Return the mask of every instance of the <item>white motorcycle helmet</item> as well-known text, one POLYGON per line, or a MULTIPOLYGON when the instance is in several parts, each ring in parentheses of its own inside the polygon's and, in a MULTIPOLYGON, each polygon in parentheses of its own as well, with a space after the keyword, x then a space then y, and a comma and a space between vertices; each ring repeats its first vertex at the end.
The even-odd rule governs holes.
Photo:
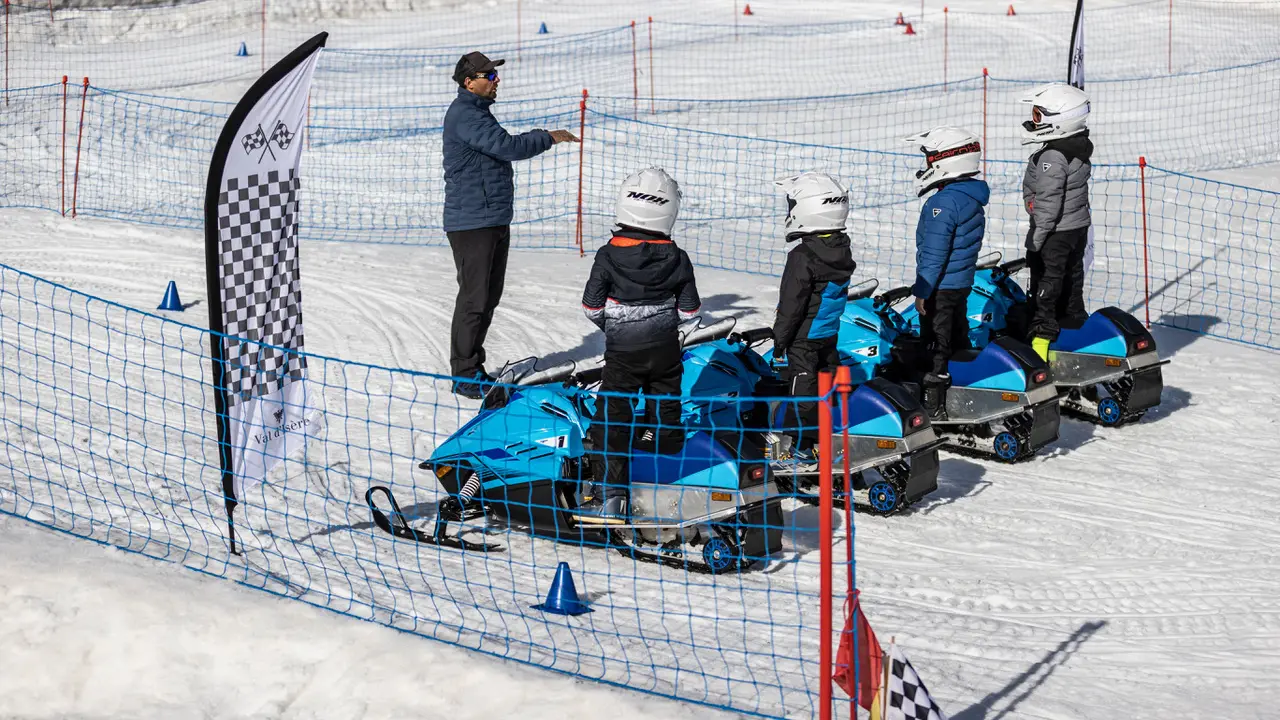
POLYGON ((682 199, 682 195, 677 182, 661 168, 651 167, 631 175, 623 181, 617 201, 615 222, 619 225, 665 235, 670 235, 678 215, 682 199))
POLYGON ((925 168, 916 172, 916 188, 919 197, 945 181, 977 175, 981 169, 981 146, 979 138, 967 130, 950 126, 942 126, 908 137, 903 141, 918 145, 921 153, 925 156, 925 168))
POLYGON ((1032 104, 1032 119, 1022 123, 1023 144, 1042 143, 1079 134, 1086 130, 1086 123, 1090 110, 1089 97, 1084 91, 1066 83, 1050 83, 1036 89, 1022 99, 1023 103, 1032 104))
POLYGON ((802 235, 820 232, 833 232, 845 229, 849 210, 848 190, 837 180, 829 174, 816 172, 806 172, 801 174, 780 179, 774 182, 786 192, 787 212, 785 224, 786 236, 789 242, 802 235))

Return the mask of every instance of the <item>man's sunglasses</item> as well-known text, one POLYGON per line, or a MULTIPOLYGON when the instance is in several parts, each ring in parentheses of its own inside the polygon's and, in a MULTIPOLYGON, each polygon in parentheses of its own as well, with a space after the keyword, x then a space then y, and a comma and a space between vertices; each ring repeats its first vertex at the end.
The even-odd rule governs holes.
POLYGON ((491 71, 487 73, 475 75, 474 79, 484 78, 491 82, 498 80, 498 75, 497 71, 491 71))

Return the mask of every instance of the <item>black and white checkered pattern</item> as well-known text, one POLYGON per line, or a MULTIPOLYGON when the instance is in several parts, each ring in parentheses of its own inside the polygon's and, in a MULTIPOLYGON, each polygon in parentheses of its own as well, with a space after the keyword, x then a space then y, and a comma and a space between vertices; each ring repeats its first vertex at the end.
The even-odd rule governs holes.
POLYGON ((293 140, 295 133, 289 131, 288 127, 282 121, 278 123, 272 134, 271 139, 281 150, 287 149, 293 140))
POLYGON ((254 132, 246 135, 241 139, 246 153, 251 153, 255 150, 261 148, 267 144, 268 140, 260 127, 254 132))
POLYGON ((226 381, 230 406, 283 388, 288 382, 304 378, 306 359, 296 353, 303 350, 299 267, 296 226, 298 179, 291 169, 285 177, 275 170, 263 175, 227 179, 219 198, 218 215, 222 272, 222 297, 225 339, 226 381))
POLYGON ((926 688, 909 661, 897 648, 893 647, 890 653, 891 666, 889 675, 887 720, 947 720, 946 716, 929 694, 926 688))

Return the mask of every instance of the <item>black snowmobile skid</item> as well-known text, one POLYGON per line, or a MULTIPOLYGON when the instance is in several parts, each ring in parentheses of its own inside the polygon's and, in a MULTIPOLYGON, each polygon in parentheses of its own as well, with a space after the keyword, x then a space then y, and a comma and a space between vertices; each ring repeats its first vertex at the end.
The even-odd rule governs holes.
POLYGON ((1115 427, 1140 420, 1150 408, 1159 404, 1163 383, 1160 368, 1171 361, 1164 360, 1113 380, 1081 388, 1071 388, 1061 399, 1062 406, 1070 417, 1100 426, 1115 427), (1107 423, 1100 416, 1100 403, 1107 399, 1113 400, 1117 405, 1120 418, 1117 422, 1107 423), (1098 391, 1100 387, 1106 395, 1098 391))
POLYGON ((479 503, 471 503, 464 507, 452 495, 441 502, 437 509, 436 521, 431 534, 425 533, 410 526, 406 517, 389 489, 384 486, 373 486, 367 490, 365 498, 377 527, 392 536, 421 543, 473 552, 494 552, 503 550, 502 546, 471 542, 445 533, 449 522, 465 522, 487 515, 487 508, 479 503), (390 514, 384 513, 373 499, 376 492, 382 492, 390 506, 390 514))

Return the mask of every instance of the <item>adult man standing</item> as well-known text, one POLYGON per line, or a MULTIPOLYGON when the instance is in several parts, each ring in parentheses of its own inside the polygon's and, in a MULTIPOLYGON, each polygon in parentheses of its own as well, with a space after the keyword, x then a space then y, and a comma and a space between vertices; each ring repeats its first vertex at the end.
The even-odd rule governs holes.
POLYGON ((490 59, 480 52, 471 52, 459 59, 452 78, 459 84, 458 94, 446 114, 443 129, 443 159, 445 175, 445 199, 443 225, 453 251, 459 288, 451 328, 451 374, 458 378, 453 387, 454 393, 478 400, 484 392, 483 382, 493 380, 484 369, 484 342, 504 286, 514 200, 514 175, 511 162, 533 158, 560 142, 579 142, 578 138, 566 130, 549 131, 538 129, 516 135, 509 134, 494 117, 490 109, 496 98, 499 80, 496 68, 506 61, 490 59))

